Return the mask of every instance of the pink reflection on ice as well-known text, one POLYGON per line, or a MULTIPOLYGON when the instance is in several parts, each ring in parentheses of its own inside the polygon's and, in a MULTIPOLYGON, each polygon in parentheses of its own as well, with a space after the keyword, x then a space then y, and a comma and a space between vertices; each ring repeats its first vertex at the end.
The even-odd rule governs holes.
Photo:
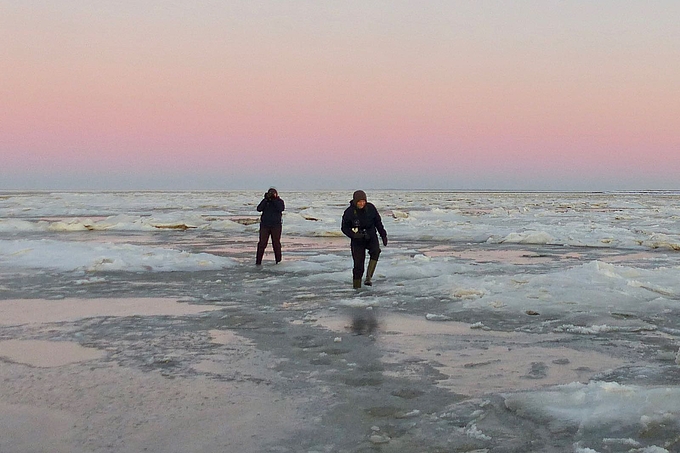
MULTIPOLYGON (((623 361, 597 352, 550 346, 547 341, 565 337, 554 334, 539 335, 515 332, 503 332, 474 329, 468 324, 450 321, 436 322, 412 315, 389 315, 380 319, 380 330, 375 345, 383 350, 383 362, 404 365, 400 371, 387 372, 397 377, 419 379, 421 371, 420 363, 433 365, 443 376, 437 385, 465 395, 481 395, 493 392, 527 390, 574 382, 586 382, 597 373, 624 365, 623 361)), ((329 315, 318 319, 318 324, 333 331, 348 332, 348 320, 329 315)))

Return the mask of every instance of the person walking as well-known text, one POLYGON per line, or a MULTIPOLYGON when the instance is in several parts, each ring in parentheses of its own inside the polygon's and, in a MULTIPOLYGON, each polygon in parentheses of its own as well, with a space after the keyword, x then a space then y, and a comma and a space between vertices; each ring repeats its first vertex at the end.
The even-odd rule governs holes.
POLYGON ((285 209, 284 201, 280 198, 275 188, 270 188, 264 195, 264 197, 257 207, 257 211, 262 213, 260 221, 259 240, 257 247, 256 261, 256 265, 260 267, 270 236, 272 241, 272 247, 274 251, 275 261, 278 265, 282 258, 281 244, 282 222, 282 213, 285 209))
POLYGON ((366 192, 357 189, 354 193, 349 207, 343 212, 341 230, 351 241, 351 249, 353 260, 353 289, 361 288, 361 281, 365 267, 366 250, 369 250, 369 261, 364 284, 372 287, 372 279, 381 251, 378 240, 378 233, 384 246, 388 244, 387 233, 382 223, 381 217, 374 205, 367 202, 366 192))

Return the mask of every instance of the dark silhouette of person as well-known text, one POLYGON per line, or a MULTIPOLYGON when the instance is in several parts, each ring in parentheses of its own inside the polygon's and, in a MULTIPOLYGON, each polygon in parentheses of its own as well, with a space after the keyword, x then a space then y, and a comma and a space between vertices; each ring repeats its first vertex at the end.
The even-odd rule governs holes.
POLYGON ((369 250, 369 262, 364 284, 372 287, 372 279, 381 251, 378 240, 378 233, 384 246, 388 244, 387 233, 382 223, 381 217, 374 205, 367 202, 366 193, 358 189, 354 194, 349 207, 343 212, 341 228, 342 232, 351 239, 351 249, 353 260, 353 289, 361 288, 361 281, 364 271, 366 251, 369 250))
POLYGON ((282 257, 281 244, 282 222, 282 213, 285 209, 284 201, 280 198, 275 188, 270 188, 264 195, 264 197, 257 207, 257 211, 262 213, 260 221, 259 240, 257 247, 256 261, 256 265, 261 265, 265 250, 271 235, 272 245, 277 265, 281 261, 282 257))

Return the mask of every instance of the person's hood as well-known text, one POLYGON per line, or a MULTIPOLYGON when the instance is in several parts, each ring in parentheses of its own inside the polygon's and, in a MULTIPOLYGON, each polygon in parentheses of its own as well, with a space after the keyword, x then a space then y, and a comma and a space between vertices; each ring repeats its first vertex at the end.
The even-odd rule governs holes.
POLYGON ((364 190, 358 190, 353 193, 353 200, 355 203, 361 200, 367 201, 367 196, 364 190))

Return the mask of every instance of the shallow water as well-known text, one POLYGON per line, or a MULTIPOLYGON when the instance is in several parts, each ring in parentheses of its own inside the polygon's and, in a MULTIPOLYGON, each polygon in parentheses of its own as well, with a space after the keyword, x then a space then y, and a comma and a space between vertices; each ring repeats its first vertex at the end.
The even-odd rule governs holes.
POLYGON ((105 356, 105 352, 92 348, 86 348, 81 346, 76 343, 64 342, 54 342, 38 340, 7 340, 5 341, 0 341, 0 356, 15 363, 19 363, 29 365, 35 367, 55 367, 92 360, 100 359, 105 356))

